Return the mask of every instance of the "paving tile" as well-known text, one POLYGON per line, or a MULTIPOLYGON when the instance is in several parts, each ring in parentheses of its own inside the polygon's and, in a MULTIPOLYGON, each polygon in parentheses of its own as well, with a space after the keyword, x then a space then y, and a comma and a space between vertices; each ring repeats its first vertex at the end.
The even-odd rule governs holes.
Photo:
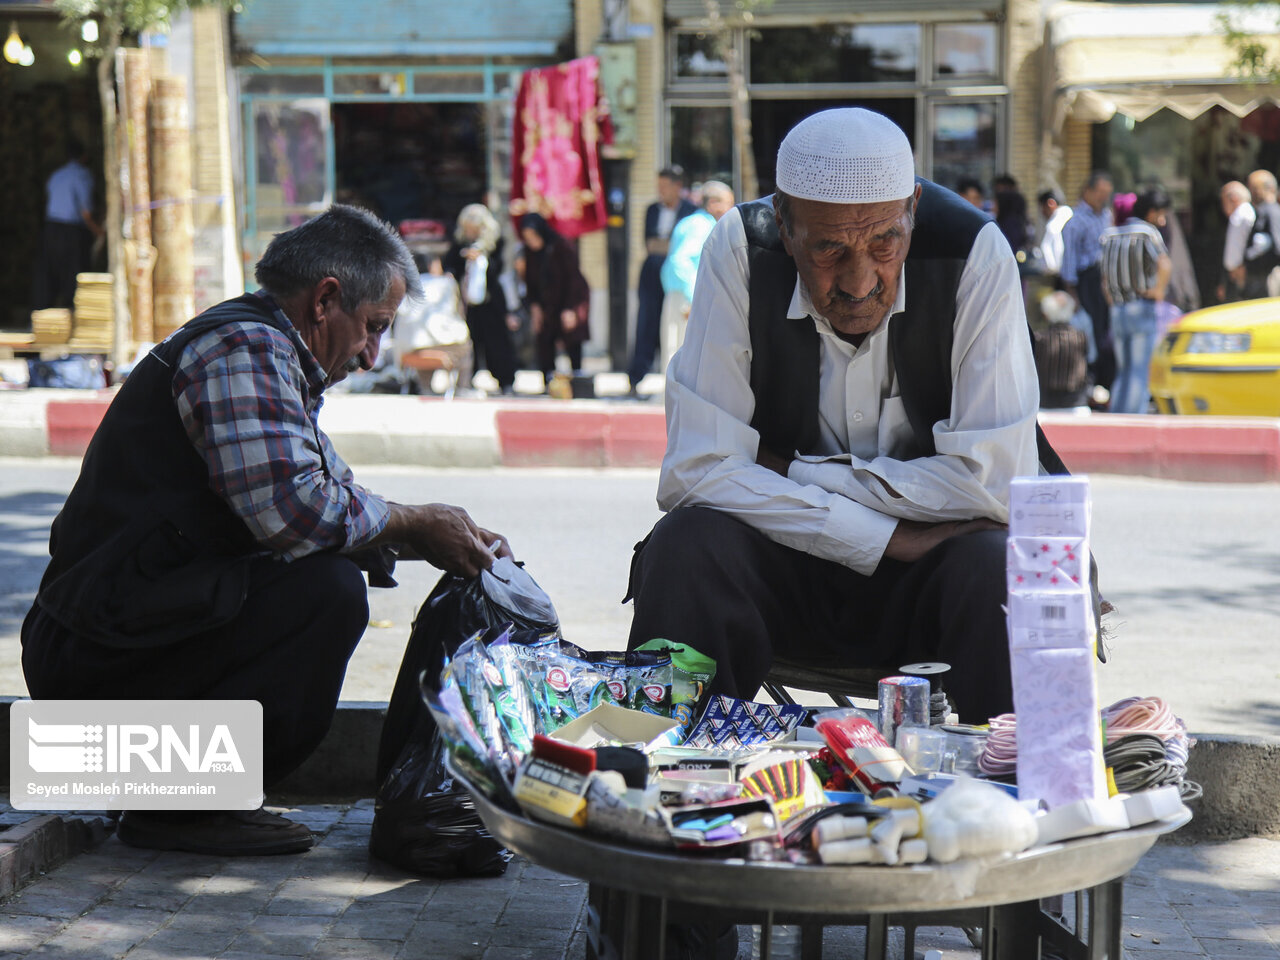
POLYGON ((277 896, 268 903, 263 911, 267 914, 294 917, 336 917, 346 909, 350 902, 348 898, 292 898, 277 896))
POLYGON ((94 901, 75 901, 60 897, 43 895, 40 891, 40 884, 37 882, 5 902, 4 907, 6 911, 17 914, 60 918, 69 920, 77 917, 92 906, 94 901))
POLYGON ((350 938, 388 939, 403 940, 413 928, 418 908, 414 903, 381 903, 356 901, 351 904, 329 931, 328 936, 341 939, 350 938))
POLYGON ((226 952, 250 952, 280 956, 305 956, 315 949, 321 938, 321 933, 309 934, 298 931, 290 932, 255 929, 251 927, 235 936, 226 952))
POLYGON ((1206 955, 1202 952, 1189 953, 1180 951, 1176 952, 1153 950, 1133 950, 1125 949, 1124 954, 1126 960, 1206 960, 1206 955))
POLYGON ((1265 960, 1280 960, 1280 948, 1269 942, 1231 939, 1198 938, 1201 947, 1210 957, 1217 958, 1265 958, 1265 960))
POLYGON ((16 914, 4 912, 0 914, 0 952, 29 950, 55 935, 65 926, 66 920, 37 916, 16 914))
POLYGON ((194 929, 187 927, 173 927, 172 925, 158 932, 140 944, 139 949, 164 952, 175 957, 190 957, 211 956, 229 947, 241 929, 232 926, 222 929, 194 929))
POLYGON ((327 937, 318 944, 310 956, 311 960, 369 960, 392 960, 397 957, 402 947, 402 941, 398 939, 344 939, 332 937, 327 937))

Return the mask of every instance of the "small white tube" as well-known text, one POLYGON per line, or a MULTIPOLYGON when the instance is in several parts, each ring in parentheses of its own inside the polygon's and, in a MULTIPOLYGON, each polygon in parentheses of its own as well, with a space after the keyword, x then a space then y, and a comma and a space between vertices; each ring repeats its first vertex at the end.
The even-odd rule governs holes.
POLYGON ((812 836, 815 849, 823 844, 840 840, 864 837, 868 834, 868 822, 866 818, 859 816, 840 816, 826 818, 816 823, 812 836))

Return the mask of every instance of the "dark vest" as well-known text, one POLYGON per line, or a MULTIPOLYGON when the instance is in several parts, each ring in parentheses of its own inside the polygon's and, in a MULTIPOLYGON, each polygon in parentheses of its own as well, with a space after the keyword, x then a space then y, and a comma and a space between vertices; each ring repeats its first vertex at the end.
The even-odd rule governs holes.
POLYGON ((51 528, 50 561, 36 599, 45 612, 75 635, 111 646, 139 648, 168 644, 225 623, 237 614, 245 598, 249 561, 264 553, 240 518, 209 487, 208 469, 188 438, 174 402, 172 382, 181 352, 194 337, 232 321, 252 321, 289 331, 259 297, 247 295, 213 307, 178 330, 138 363, 109 407, 86 452, 78 480, 51 528))
MULTIPOLYGON (((951 360, 958 285, 973 243, 990 218, 952 192, 929 181, 917 179, 922 189, 906 264, 905 310, 891 319, 888 329, 890 351, 912 434, 911 448, 897 453, 902 460, 934 455, 933 425, 949 417, 952 385, 951 360)), ((751 425, 760 435, 763 446, 779 454, 812 453, 818 441, 819 335, 812 322, 786 318, 796 283, 796 269, 780 238, 770 197, 738 205, 748 242, 749 280, 749 327, 752 349, 750 383, 756 402, 751 425)), ((1049 474, 1068 472, 1037 426, 1037 446, 1042 469, 1049 474)))

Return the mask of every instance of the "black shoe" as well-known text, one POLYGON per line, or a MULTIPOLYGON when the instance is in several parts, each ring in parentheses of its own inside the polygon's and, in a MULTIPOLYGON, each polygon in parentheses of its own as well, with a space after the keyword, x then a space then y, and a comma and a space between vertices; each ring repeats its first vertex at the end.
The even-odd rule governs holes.
POLYGON ((162 850, 173 850, 221 856, 253 856, 305 852, 315 844, 315 837, 307 827, 260 808, 252 811, 126 811, 121 818, 117 832, 121 841, 130 846, 162 850))

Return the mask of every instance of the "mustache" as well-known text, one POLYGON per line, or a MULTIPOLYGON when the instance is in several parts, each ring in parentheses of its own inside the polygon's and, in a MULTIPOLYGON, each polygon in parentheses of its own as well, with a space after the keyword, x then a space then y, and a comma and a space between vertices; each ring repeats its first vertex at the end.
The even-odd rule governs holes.
POLYGON ((883 291, 883 283, 878 280, 876 286, 866 295, 862 297, 856 297, 838 288, 833 289, 831 298, 833 302, 839 302, 851 304, 860 304, 876 300, 883 291))
POLYGON ((342 367, 348 374, 353 373, 359 370, 361 366, 359 357, 357 356, 348 360, 342 367))

